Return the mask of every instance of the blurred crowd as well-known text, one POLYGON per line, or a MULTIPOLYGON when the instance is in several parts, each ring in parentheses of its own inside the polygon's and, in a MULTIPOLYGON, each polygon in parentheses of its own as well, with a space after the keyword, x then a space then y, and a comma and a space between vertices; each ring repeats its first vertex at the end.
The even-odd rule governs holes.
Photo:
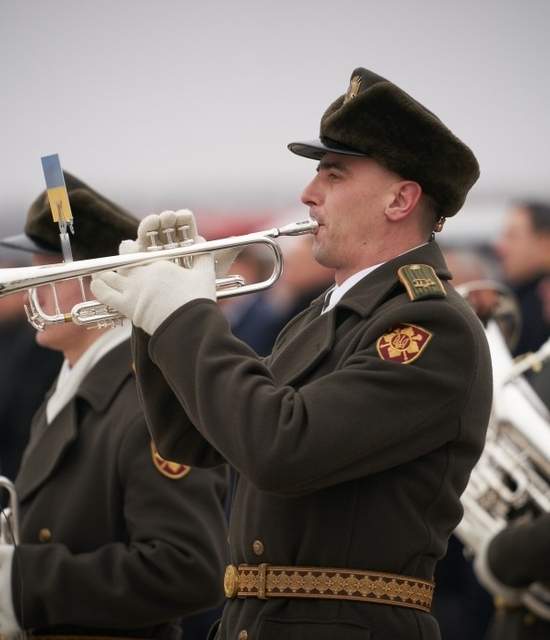
MULTIPOLYGON (((524 201, 515 203, 503 214, 504 224, 500 234, 493 243, 476 246, 445 245, 445 232, 440 240, 455 286, 479 283, 466 293, 483 321, 500 312, 511 352, 515 356, 537 351, 550 336, 550 203, 524 201), (499 284, 498 297, 490 283, 499 284)), ((34 334, 25 317, 23 293, 0 298, 0 474, 14 480, 28 438, 31 419, 57 375, 62 361, 60 354, 36 345, 34 334)), ((333 273, 311 259, 310 236, 302 236, 283 242, 284 272, 276 286, 255 294, 227 299, 220 302, 235 334, 261 355, 267 355, 284 324, 325 291, 333 281, 333 273)), ((436 579, 435 614, 440 623, 444 640, 467 637, 473 640, 482 638, 493 611, 492 597, 478 584, 466 551, 456 537, 452 537, 446 558, 440 563, 436 579)), ((265 279, 273 269, 271 258, 266 249, 253 246, 243 251, 230 271, 241 275, 249 282, 265 279)), ((237 228, 221 219, 215 222, 204 220, 207 239, 250 232, 262 227, 253 219, 237 228)), ((550 369, 548 365, 530 375, 530 382, 544 402, 550 407, 550 369)), ((5 268, 25 265, 20 256, 0 252, 1 267, 5 268)), ((263 226, 276 226, 289 220, 271 220, 263 226)))

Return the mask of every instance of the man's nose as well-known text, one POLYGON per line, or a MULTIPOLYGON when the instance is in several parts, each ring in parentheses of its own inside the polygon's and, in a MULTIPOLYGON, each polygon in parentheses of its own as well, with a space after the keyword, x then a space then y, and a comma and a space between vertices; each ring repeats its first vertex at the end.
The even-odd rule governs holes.
POLYGON ((318 189, 317 175, 305 188, 302 193, 301 198, 301 202, 307 206, 315 206, 320 204, 321 200, 321 195, 319 187, 318 189))

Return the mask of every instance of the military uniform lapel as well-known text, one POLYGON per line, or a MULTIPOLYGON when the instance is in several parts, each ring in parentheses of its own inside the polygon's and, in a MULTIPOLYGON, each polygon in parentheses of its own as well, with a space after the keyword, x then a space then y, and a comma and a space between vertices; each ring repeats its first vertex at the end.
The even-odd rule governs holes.
POLYGON ((42 485, 48 478, 56 467, 66 449, 77 437, 76 405, 74 398, 64 408, 51 424, 46 425, 46 402, 42 405, 35 419, 30 442, 25 452, 21 468, 16 480, 16 486, 21 503, 42 485))
POLYGON ((334 342, 335 332, 335 313, 327 313, 320 315, 324 297, 315 300, 309 308, 291 330, 291 334, 285 341, 282 347, 273 352, 270 362, 270 369, 279 384, 290 384, 298 379, 315 366, 331 349, 334 342))
POLYGON ((61 411, 50 424, 46 426, 46 400, 41 407, 34 420, 29 444, 25 452, 16 484, 21 501, 32 494, 46 481, 56 468, 67 448, 78 437, 77 403, 80 399, 84 400, 93 412, 101 414, 109 405, 126 379, 131 375, 131 356, 129 339, 110 351, 95 365, 82 382, 75 396, 61 411))

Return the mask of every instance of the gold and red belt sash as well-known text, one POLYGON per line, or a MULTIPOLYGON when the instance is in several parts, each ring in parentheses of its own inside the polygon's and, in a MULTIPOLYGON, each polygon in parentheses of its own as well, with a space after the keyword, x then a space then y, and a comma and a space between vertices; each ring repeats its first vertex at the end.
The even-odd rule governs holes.
POLYGON ((225 572, 224 587, 226 597, 231 599, 236 598, 255 597, 260 599, 281 598, 303 598, 348 600, 407 607, 430 613, 434 587, 434 582, 396 574, 370 571, 318 567, 276 566, 267 564, 251 565, 238 565, 228 565, 225 572))

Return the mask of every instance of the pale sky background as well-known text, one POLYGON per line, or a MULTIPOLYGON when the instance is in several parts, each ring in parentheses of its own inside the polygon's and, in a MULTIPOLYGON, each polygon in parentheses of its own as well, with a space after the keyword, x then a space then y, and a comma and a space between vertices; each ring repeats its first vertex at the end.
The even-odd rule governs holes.
POLYGON ((191 2, 183 0, 0 0, 0 65, 3 89, 0 96, 0 231, 18 232, 30 202, 44 187, 40 156, 58 152, 64 167, 140 216, 167 208, 249 212, 296 208, 298 219, 308 212, 299 205, 299 193, 314 171, 315 163, 292 155, 286 148, 287 141, 316 137, 321 114, 333 99, 345 92, 353 68, 363 65, 394 81, 433 111, 476 152, 483 172, 462 213, 447 225, 449 233, 488 237, 496 233, 507 199, 517 196, 549 197, 550 84, 548 78, 550 59, 550 2, 546 0, 361 0, 236 0, 191 2))

